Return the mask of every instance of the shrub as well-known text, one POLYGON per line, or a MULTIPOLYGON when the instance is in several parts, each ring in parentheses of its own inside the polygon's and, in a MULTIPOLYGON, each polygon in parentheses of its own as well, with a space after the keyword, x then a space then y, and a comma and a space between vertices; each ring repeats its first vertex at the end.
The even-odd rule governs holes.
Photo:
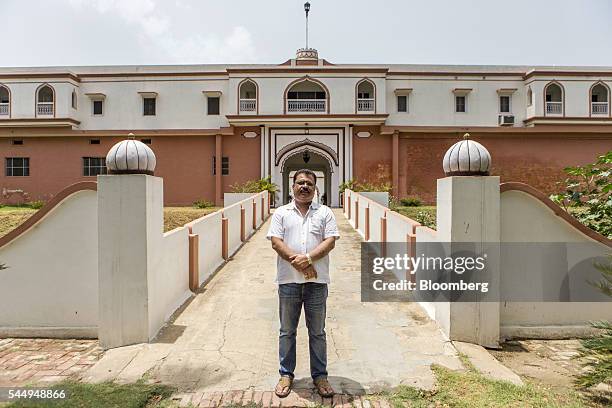
POLYGON ((40 200, 36 200, 27 203, 27 206, 33 209, 39 209, 43 207, 45 203, 44 201, 40 200))
POLYGON ((414 219, 422 225, 431 228, 435 229, 436 227, 436 216, 426 211, 420 211, 415 215, 414 219))
POLYGON ((421 200, 419 198, 415 197, 407 197, 401 199, 400 202, 402 206, 417 207, 421 206, 422 204, 421 200))
MULTIPOLYGON (((584 369, 581 375, 577 378, 577 382, 580 386, 588 387, 612 381, 612 324, 608 321, 590 323, 592 327, 601 330, 601 335, 582 340, 579 357, 585 358, 584 369)), ((608 296, 612 297, 612 254, 608 264, 595 264, 596 268, 601 271, 603 279, 599 282, 591 284, 598 288, 600 291, 608 296)))
POLYGON ((578 211, 573 214, 581 223, 605 236, 612 237, 612 150, 597 158, 594 163, 583 166, 568 167, 563 170, 570 176, 560 184, 564 191, 550 196, 551 199, 559 204, 567 211, 571 208, 581 207, 584 211, 578 211))
POLYGON ((387 165, 379 164, 374 172, 366 179, 362 179, 358 180, 352 179, 342 183, 339 187, 341 194, 347 188, 356 192, 391 192, 393 186, 389 180, 390 178, 390 171, 387 165))
POLYGON ((214 207, 214 203, 204 200, 198 200, 193 203, 193 206, 196 208, 202 209, 214 207))

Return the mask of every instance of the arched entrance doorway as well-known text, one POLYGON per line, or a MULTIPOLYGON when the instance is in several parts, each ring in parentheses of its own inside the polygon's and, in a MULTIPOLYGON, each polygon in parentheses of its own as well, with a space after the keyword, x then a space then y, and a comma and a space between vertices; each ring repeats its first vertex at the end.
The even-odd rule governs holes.
POLYGON ((319 202, 322 204, 330 205, 330 201, 332 192, 332 167, 328 158, 321 154, 307 147, 291 153, 283 160, 281 169, 282 177, 282 203, 285 204, 289 203, 291 199, 293 177, 296 171, 302 169, 308 169, 313 171, 317 176, 317 185, 319 192, 319 202))

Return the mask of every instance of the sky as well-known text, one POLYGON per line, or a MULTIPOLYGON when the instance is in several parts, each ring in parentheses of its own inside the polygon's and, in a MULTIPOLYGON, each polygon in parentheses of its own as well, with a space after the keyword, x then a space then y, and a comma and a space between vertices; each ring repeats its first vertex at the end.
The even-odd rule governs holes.
MULTIPOLYGON (((296 49, 305 46, 304 0, 55 0, 0 0, 0 18, 4 38, 0 47, 0 66, 115 65, 260 63, 277 64, 295 56, 296 49)), ((320 57, 334 63, 412 64, 539 65, 612 66, 612 0, 361 0, 311 0, 309 46, 318 49, 320 57)))

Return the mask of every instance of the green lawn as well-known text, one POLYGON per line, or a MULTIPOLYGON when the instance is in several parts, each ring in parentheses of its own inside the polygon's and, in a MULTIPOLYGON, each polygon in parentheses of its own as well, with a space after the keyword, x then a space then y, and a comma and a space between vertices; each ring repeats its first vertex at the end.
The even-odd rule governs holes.
POLYGON ((437 380, 437 385, 433 391, 428 392, 407 386, 401 386, 392 391, 379 394, 375 397, 386 399, 394 407, 413 407, 418 408, 441 407, 452 407, 473 408, 478 407, 501 408, 509 407, 513 408, 536 407, 541 408, 605 407, 603 403, 589 399, 571 388, 561 391, 539 385, 524 378, 525 386, 519 386, 509 383, 490 379, 477 372, 465 356, 460 356, 467 371, 454 371, 434 364, 432 368, 437 380))
POLYGON ((434 229, 436 228, 436 206, 420 206, 416 207, 410 206, 399 206, 394 209, 401 214, 406 216, 424 225, 434 229))
MULTIPOLYGON (((216 211, 220 208, 217 207, 205 208, 204 209, 189 207, 164 207, 164 232, 180 227, 193 220, 216 211)), ((0 209, 0 237, 2 237, 22 223, 38 210, 23 206, 19 207, 15 206, 2 206, 0 209)))
POLYGON ((120 385, 113 383, 91 384, 79 383, 70 381, 56 384, 49 388, 59 390, 64 390, 68 393, 69 397, 63 400, 40 402, 15 402, 6 404, 0 403, 0 407, 5 408, 120 408, 163 408, 177 406, 169 398, 174 390, 170 387, 156 384, 151 385, 141 382, 130 384, 120 385))

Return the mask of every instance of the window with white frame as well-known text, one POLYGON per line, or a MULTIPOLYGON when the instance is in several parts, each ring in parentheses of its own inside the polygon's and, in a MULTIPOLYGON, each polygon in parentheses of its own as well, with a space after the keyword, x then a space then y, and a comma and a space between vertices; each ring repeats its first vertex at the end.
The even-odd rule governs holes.
POLYGON ((402 113, 407 113, 409 110, 409 96, 412 91, 412 88, 399 88, 395 89, 394 93, 396 97, 396 106, 397 112, 402 113))
POLYGON ((502 113, 510 113, 511 111, 511 96, 509 95, 500 95, 499 98, 499 112, 502 113))
POLYGON ((92 104, 93 115, 103 115, 103 100, 94 100, 93 99, 92 104))
POLYGON ((466 95, 456 95, 455 98, 455 112, 460 113, 465 113, 467 110, 467 99, 466 95))
POLYGON ((100 174, 107 174, 106 161, 106 157, 83 157, 83 176, 96 176, 100 174))
POLYGON ((29 161, 29 157, 6 157, 5 160, 5 175, 10 177, 17 176, 30 176, 29 161))
POLYGON ((397 111, 400 112, 408 112, 408 95, 397 95, 397 111))
POLYGON ((156 114, 156 98, 150 97, 147 97, 143 98, 143 115, 146 116, 155 116, 156 114))

